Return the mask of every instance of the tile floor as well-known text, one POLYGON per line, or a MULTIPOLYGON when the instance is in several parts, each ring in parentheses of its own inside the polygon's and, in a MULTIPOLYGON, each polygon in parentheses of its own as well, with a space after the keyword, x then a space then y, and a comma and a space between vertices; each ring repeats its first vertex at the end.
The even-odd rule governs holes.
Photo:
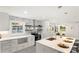
POLYGON ((32 46, 27 48, 14 52, 15 53, 36 53, 36 46, 32 46))

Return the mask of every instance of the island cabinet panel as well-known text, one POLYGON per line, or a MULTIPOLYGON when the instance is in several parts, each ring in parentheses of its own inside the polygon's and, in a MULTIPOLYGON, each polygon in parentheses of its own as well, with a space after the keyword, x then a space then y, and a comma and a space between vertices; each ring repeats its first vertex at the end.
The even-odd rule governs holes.
POLYGON ((15 39, 13 39, 11 44, 12 46, 12 52, 18 51, 17 50, 17 40, 15 39))
POLYGON ((11 40, 8 40, 0 42, 1 46, 0 50, 2 50, 0 51, 4 53, 11 52, 12 52, 12 46, 11 45, 12 41, 11 40))
POLYGON ((12 39, 8 40, 2 41, 0 43, 0 52, 3 53, 9 53, 13 52, 17 50, 17 43, 16 39, 12 40, 12 39))
POLYGON ((8 53, 15 52, 22 49, 29 47, 33 45, 34 45, 35 42, 34 37, 35 36, 28 36, 26 37, 17 38, 6 40, 0 41, 0 52, 3 53, 8 53))
POLYGON ((17 50, 20 50, 28 47, 28 37, 23 38, 17 39, 17 50))
POLYGON ((29 37, 28 38, 29 46, 31 46, 35 44, 35 37, 33 36, 29 37))
POLYGON ((34 37, 35 36, 28 36, 30 37, 20 38, 22 39, 17 39, 17 50, 20 50, 31 46, 34 45, 35 42, 34 37))
POLYGON ((0 53, 1 51, 1 41, 0 43, 0 53))
POLYGON ((1 51, 1 42, 0 44, 0 53, 1 51))
POLYGON ((36 43, 36 52, 39 53, 62 53, 52 48, 46 46, 39 43, 36 43))

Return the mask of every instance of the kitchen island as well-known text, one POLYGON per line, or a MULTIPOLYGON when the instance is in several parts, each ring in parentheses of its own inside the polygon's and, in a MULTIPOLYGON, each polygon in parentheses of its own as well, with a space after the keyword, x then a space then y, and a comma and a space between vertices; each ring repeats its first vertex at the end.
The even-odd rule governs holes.
POLYGON ((0 53, 10 53, 18 51, 22 49, 27 48, 34 45, 35 41, 35 39, 33 35, 24 35, 22 36, 17 36, 7 37, 0 39, 0 53))
POLYGON ((70 53, 75 41, 75 38, 69 37, 62 37, 62 38, 59 36, 55 36, 51 37, 48 37, 44 39, 42 39, 36 42, 36 52, 39 53, 70 53), (50 38, 56 39, 54 40, 50 40, 52 39, 48 40, 50 38))

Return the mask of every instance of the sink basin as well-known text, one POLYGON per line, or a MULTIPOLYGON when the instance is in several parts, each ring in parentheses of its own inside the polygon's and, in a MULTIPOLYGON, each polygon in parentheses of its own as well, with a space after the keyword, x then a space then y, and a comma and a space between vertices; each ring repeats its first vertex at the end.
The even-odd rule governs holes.
POLYGON ((52 40, 56 40, 56 38, 50 37, 52 38, 48 38, 47 40, 52 41, 52 40))

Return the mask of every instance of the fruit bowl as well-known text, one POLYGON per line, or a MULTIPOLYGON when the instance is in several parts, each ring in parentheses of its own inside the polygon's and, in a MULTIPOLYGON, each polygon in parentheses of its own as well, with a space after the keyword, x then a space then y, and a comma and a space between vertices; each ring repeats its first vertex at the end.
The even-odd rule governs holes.
POLYGON ((72 43, 72 41, 68 40, 62 40, 67 43, 72 43))
POLYGON ((67 45, 63 43, 60 43, 56 45, 60 46, 58 47, 65 48, 69 48, 69 46, 67 46, 67 45))
POLYGON ((65 39, 74 40, 71 38, 67 38, 65 39))

